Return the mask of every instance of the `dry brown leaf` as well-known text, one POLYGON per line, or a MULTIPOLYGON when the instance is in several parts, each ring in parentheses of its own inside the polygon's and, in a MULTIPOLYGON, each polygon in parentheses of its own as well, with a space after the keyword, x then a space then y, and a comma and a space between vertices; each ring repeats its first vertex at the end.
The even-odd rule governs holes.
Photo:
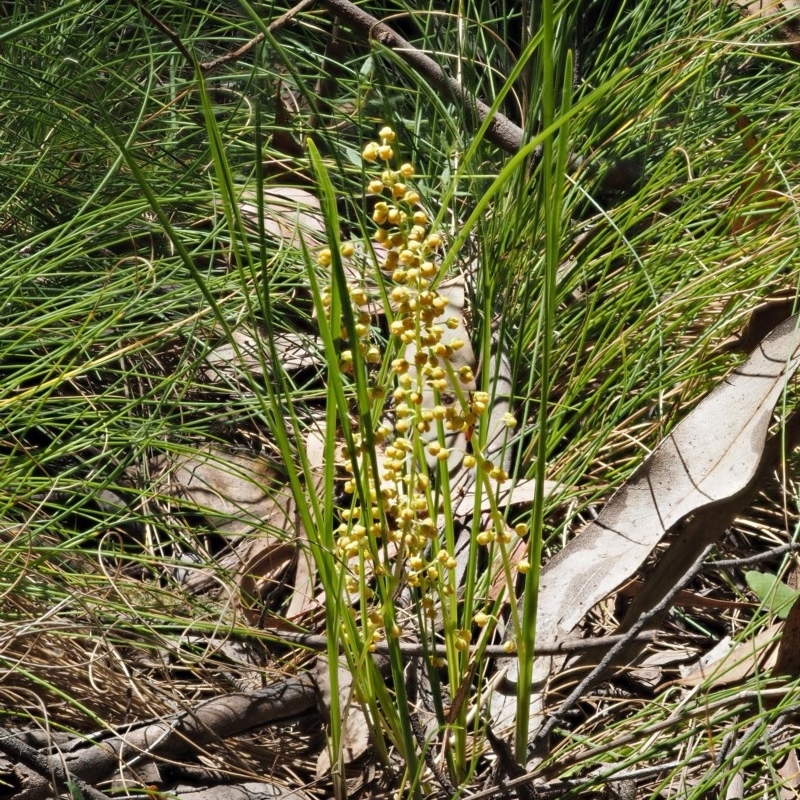
MULTIPOLYGON (((533 479, 522 479, 511 484, 503 485, 499 487, 495 496, 497 505, 501 509, 510 508, 516 506, 530 506, 533 502, 537 482, 533 479)), ((476 495, 476 489, 474 485, 466 491, 460 499, 454 513, 458 517, 470 515, 474 510, 476 495)), ((544 496, 549 497, 564 490, 564 485, 551 481, 544 481, 544 496)), ((491 501, 484 490, 482 494, 480 508, 481 512, 490 512, 492 507, 491 501)))
POLYGON ((787 676, 793 679, 800 676, 800 596, 793 604, 786 619, 782 624, 783 628, 783 634, 777 650, 777 655, 773 671, 775 676, 787 676))
POLYGON ((798 302, 797 290, 793 288, 788 291, 778 293, 767 298, 752 311, 747 321, 739 333, 722 343, 719 349, 724 352, 748 352, 756 346, 765 336, 793 313, 798 302))
MULTIPOLYGON (((285 570, 296 546, 293 540, 295 523, 294 500, 287 486, 278 486, 276 476, 264 460, 242 453, 229 452, 211 445, 190 455, 169 458, 162 455, 155 460, 154 467, 162 472, 159 488, 162 494, 173 498, 178 509, 199 515, 212 528, 229 537, 227 550, 215 559, 220 568, 240 576, 240 592, 243 596, 243 607, 249 620, 254 616, 252 600, 261 592, 256 582, 274 580, 285 570)), ((187 566, 186 591, 197 594, 213 588, 218 580, 211 571, 187 566)))
POLYGON ((725 792, 725 800, 742 800, 744 796, 744 775, 741 770, 737 770, 729 783, 725 792))
MULTIPOLYGON (((299 514, 297 514, 296 529, 298 556, 292 595, 286 614, 287 620, 302 621, 307 615, 322 607, 315 594, 316 568, 310 550, 308 536, 299 514)), ((324 421, 317 421, 317 425, 310 428, 306 438, 306 452, 307 460, 313 476, 313 484, 310 490, 319 495, 322 489, 325 445, 324 421)))
POLYGON ((778 774, 781 778, 780 792, 782 800, 796 800, 800 794, 800 763, 798 760, 796 749, 791 749, 780 762, 777 769, 778 774))
MULTIPOLYGON (((687 590, 681 590, 673 597, 673 606, 680 607, 714 609, 730 610, 739 609, 751 609, 755 607, 754 603, 726 600, 709 597, 687 590)), ((637 579, 633 579, 620 589, 620 594, 629 597, 635 597, 644 586, 644 581, 637 579)))
POLYGON ((731 225, 731 231, 735 236, 764 225, 774 220, 779 212, 786 207, 788 198, 784 192, 774 188, 780 185, 771 165, 764 155, 760 144, 752 134, 752 126, 749 120, 743 116, 739 108, 735 106, 729 106, 727 110, 734 119, 737 128, 742 136, 744 146, 752 160, 749 169, 741 177, 740 185, 731 203, 734 212, 731 225))
POLYGON ((511 468, 511 449, 508 445, 510 440, 511 432, 504 419, 511 411, 512 383, 512 368, 510 360, 505 350, 501 349, 492 353, 492 357, 488 366, 490 403, 485 446, 484 451, 487 458, 508 472, 511 468))
POLYGON ((290 789, 276 782, 267 782, 263 780, 243 783, 233 783, 202 788, 186 784, 180 784, 173 786, 161 786, 162 793, 151 795, 155 797, 164 797, 168 795, 176 800, 310 800, 310 795, 298 789, 290 789))
POLYGON ((239 581, 239 589, 238 604, 249 624, 257 625, 262 616, 264 605, 264 599, 271 591, 279 586, 282 577, 291 564, 295 554, 296 543, 269 543, 262 540, 258 544, 241 570, 239 581))
POLYGON ((239 535, 250 531, 255 527, 282 531, 290 529, 290 521, 285 502, 276 503, 268 490, 276 487, 276 476, 265 460, 240 452, 228 451, 216 446, 209 446, 190 455, 173 458, 159 457, 154 464, 155 470, 163 472, 159 488, 162 493, 179 501, 181 507, 189 509, 201 515, 210 526, 227 535, 239 535))
MULTIPOLYGON (((473 375, 477 372, 477 364, 465 318, 466 300, 465 281, 463 275, 440 283, 437 289, 439 296, 448 302, 443 315, 444 320, 452 317, 458 319, 459 325, 454 330, 445 326, 440 342, 446 345, 459 338, 465 344, 459 350, 455 351, 449 361, 456 375, 461 367, 471 368, 473 375)), ((445 433, 445 446, 450 449, 450 456, 447 463, 451 474, 459 469, 468 444, 464 431, 445 433)), ((404 357, 412 366, 409 372, 416 377, 416 369, 413 365, 416 354, 416 346, 411 344, 405 348, 404 357)), ((457 404, 456 393, 445 391, 440 394, 441 404, 447 407, 457 404)), ((433 389, 426 389, 423 398, 422 405, 428 407, 435 406, 433 389)), ((475 379, 460 383, 460 390, 465 394, 476 389, 475 379)), ((427 436, 427 441, 435 441, 438 435, 436 427, 432 427, 427 436)), ((435 457, 428 456, 429 467, 433 469, 436 464, 435 457)))
POLYGON ((705 682, 711 687, 716 688, 738 684, 757 673, 763 673, 774 666, 776 658, 776 646, 783 623, 775 623, 752 638, 742 642, 723 652, 715 659, 704 658, 684 672, 678 683, 688 686, 697 686, 705 682))
MULTIPOLYGON (((271 372, 271 349, 264 344, 267 336, 266 332, 236 328, 233 332, 233 341, 224 341, 212 348, 205 357, 205 379, 212 384, 225 383, 231 385, 248 384, 247 375, 261 381, 265 380, 264 367, 271 372)), ((283 371, 290 374, 313 368, 321 369, 325 364, 318 341, 315 337, 298 332, 274 332, 271 338, 278 361, 283 371)))
POLYGON ((678 425, 610 500, 594 523, 556 555, 543 571, 538 627, 555 638, 567 637, 588 610, 635 573, 663 537, 681 519, 703 507, 717 503, 743 491, 757 471, 773 409, 784 388, 784 382, 799 364, 797 316, 786 321, 768 336, 743 365, 735 370, 678 425), (561 602, 556 595, 566 593, 561 602))
MULTIPOLYGON (((280 240, 285 244, 300 250, 305 242, 306 247, 321 247, 326 241, 326 233, 318 197, 308 190, 295 186, 271 186, 264 190, 264 226, 266 233, 280 240)), ((245 189, 240 196, 240 210, 243 218, 257 229, 259 209, 253 190, 245 189)))

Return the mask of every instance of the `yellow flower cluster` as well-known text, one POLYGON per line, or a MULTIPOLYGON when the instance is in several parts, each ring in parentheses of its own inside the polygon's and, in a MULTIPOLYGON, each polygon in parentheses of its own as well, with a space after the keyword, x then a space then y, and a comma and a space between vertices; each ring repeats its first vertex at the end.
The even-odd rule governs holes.
MULTIPOLYGON (((368 190, 378 198, 373 209, 374 237, 382 271, 391 282, 389 331, 399 355, 390 362, 389 385, 371 387, 372 398, 383 400, 391 391, 394 404, 394 422, 383 421, 373 433, 376 444, 381 445, 378 487, 369 479, 369 507, 356 504, 342 511, 337 534, 337 550, 350 571, 347 590, 371 600, 373 591, 364 588, 364 575, 395 575, 410 587, 419 587, 422 614, 435 620, 437 612, 432 594, 447 595, 454 593, 456 558, 440 545, 430 465, 447 464, 451 454, 446 438, 462 431, 469 435, 490 404, 486 392, 471 391, 475 378, 469 365, 454 369, 450 362, 454 354, 466 344, 456 333, 463 326, 459 317, 448 313, 448 300, 435 289, 439 269, 436 259, 444 244, 441 235, 431 229, 428 215, 421 207, 421 196, 411 184, 415 168, 408 162, 394 169, 396 134, 386 126, 379 133, 379 140, 365 145, 363 159, 380 167, 380 177, 369 180, 368 190)), ((381 364, 385 355, 371 340, 370 315, 365 309, 369 300, 365 286, 353 283, 349 288, 358 339, 356 346, 367 364, 381 364)), ((494 480, 503 481, 509 476, 488 461, 464 455, 463 467, 484 469, 494 480)), ((365 637, 374 644, 383 634, 382 615, 372 610, 365 637)), ((469 646, 470 631, 454 630, 454 646, 461 651, 469 646)), ((351 477, 345 481, 344 491, 355 495, 355 464, 345 464, 351 477)), ((342 370, 352 368, 353 350, 344 350, 339 357, 342 370)), ((319 265, 330 265, 333 254, 327 249, 318 254, 319 265)), ((343 244, 339 250, 344 259, 353 256, 352 244, 343 244)), ((323 296, 323 305, 330 306, 330 287, 323 296)), ((387 373, 374 369, 378 380, 387 373)), ((360 440, 356 442, 359 456, 363 457, 360 440)), ((403 632, 391 629, 388 634, 398 636, 403 632)), ((485 543, 496 540, 493 534, 485 543)))

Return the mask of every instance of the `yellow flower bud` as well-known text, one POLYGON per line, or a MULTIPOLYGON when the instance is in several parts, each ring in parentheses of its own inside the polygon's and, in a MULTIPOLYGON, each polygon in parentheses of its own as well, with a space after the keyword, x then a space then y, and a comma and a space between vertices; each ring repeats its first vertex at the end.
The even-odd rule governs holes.
POLYGON ((317 262, 320 266, 325 267, 330 266, 332 259, 332 254, 330 248, 323 248, 319 253, 317 257, 317 262))
POLYGON ((379 158, 384 161, 388 161, 392 159, 394 154, 393 148, 389 144, 385 144, 378 147, 377 153, 379 158))
POLYGON ((525 574, 529 571, 531 566, 529 561, 526 559, 521 559, 517 564, 517 571, 521 574, 525 574))
POLYGON ((489 471, 490 477, 498 481, 498 483, 502 483, 508 480, 508 475, 506 471, 499 467, 495 467, 489 471))
POLYGON ((412 164, 408 163, 403 163, 400 168, 399 171, 403 178, 407 180, 411 178, 414 174, 414 168, 412 164))
POLYGON ((437 271, 436 265, 432 262, 428 261, 425 261, 420 264, 420 274, 425 278, 430 278, 434 277, 437 271))
POLYGON ((370 162, 374 162, 378 155, 378 144, 374 142, 369 142, 365 147, 362 153, 362 158, 366 161, 370 162))
POLYGON ((385 126, 380 129, 378 136, 385 142, 390 143, 394 141, 396 137, 396 135, 392 128, 388 126, 385 126))

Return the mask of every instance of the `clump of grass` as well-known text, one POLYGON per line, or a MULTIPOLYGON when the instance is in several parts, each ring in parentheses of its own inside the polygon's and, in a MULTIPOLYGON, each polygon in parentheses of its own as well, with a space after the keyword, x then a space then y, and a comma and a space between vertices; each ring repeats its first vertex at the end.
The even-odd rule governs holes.
MULTIPOLYGON (((345 605, 339 613, 352 664, 359 664, 363 647, 373 653, 380 642, 415 642, 423 646, 426 681, 437 688, 437 724, 443 737, 455 736, 455 751, 448 756, 454 780, 461 780, 480 749, 469 751, 466 736, 470 703, 464 703, 456 718, 448 721, 442 698, 443 686, 456 687, 470 680, 471 660, 492 638, 502 597, 514 598, 515 576, 529 565, 523 558, 512 567, 509 548, 528 528, 509 528, 496 504, 497 487, 509 480, 507 472, 484 455, 480 444, 490 408, 490 393, 477 389, 473 363, 458 363, 458 355, 466 346, 464 321, 438 289, 444 278, 438 262, 445 246, 445 235, 432 228, 423 197, 414 186, 414 165, 396 162, 396 133, 387 125, 362 149, 364 161, 380 170, 366 185, 376 200, 372 214, 377 270, 357 261, 353 242, 335 243, 316 254, 316 266, 332 276, 318 294, 318 313, 328 352, 338 352, 336 369, 358 408, 353 425, 349 406, 339 409, 339 427, 351 428, 338 452, 345 475, 342 491, 353 500, 336 512, 340 521, 335 530, 336 569, 342 594, 329 595, 326 602, 345 605), (492 522, 483 528, 475 517, 465 577, 459 569, 453 481, 462 481, 471 472, 493 504, 492 522), (369 306, 377 296, 388 337, 383 339, 369 306), (349 626, 348 606, 355 610, 357 637, 349 626), (503 587, 490 598, 490 582, 500 578, 503 587), (500 564, 485 573, 479 575, 478 563, 500 564), (488 560, 477 550, 489 550, 488 560)), ((393 716, 416 751, 421 745, 402 714, 397 718, 396 701, 389 696, 391 706, 374 709, 381 717, 393 716)), ((395 690, 404 683, 405 659, 396 647, 395 690)), ((517 424, 514 415, 506 412, 504 422, 510 430, 517 424)), ((515 649, 513 637, 505 643, 509 653, 515 649)), ((380 719, 373 719, 377 731, 382 727, 380 719)))

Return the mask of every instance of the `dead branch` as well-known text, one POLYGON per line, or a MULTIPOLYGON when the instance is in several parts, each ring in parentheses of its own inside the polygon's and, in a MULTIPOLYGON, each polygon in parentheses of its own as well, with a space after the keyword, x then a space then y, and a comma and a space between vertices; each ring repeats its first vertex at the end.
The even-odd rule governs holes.
MULTIPOLYGON (((261 32, 237 49, 215 59, 199 63, 202 73, 208 74, 226 63, 237 60, 247 53, 265 38, 265 34, 261 32)), ((302 0, 293 7, 272 21, 267 27, 268 33, 273 33, 304 10, 314 4, 315 0, 302 0)))
MULTIPOLYGON (((59 754, 38 758, 34 767, 18 768, 27 787, 10 800, 46 800, 54 795, 49 776, 60 775, 65 780, 97 783, 109 779, 121 764, 131 767, 157 757, 174 759, 205 744, 301 714, 316 705, 316 690, 311 678, 294 677, 283 679, 255 692, 237 693, 211 699, 190 710, 162 720, 152 721, 108 738, 83 737, 61 746, 59 754)), ((0 741, 0 749, 20 759, 20 740, 8 735, 0 741)), ((86 796, 100 799, 106 796, 96 792, 86 796)))
MULTIPOLYGON (((633 638, 628 634, 615 634, 601 637, 580 639, 576 638, 565 639, 551 647, 535 648, 534 655, 538 656, 565 653, 577 653, 610 647, 621 640, 642 643, 654 641, 659 633, 655 631, 643 631, 633 638)), ((266 638, 279 644, 297 644, 315 651, 326 651, 328 646, 328 636, 324 634, 311 634, 299 632, 265 630, 266 638)), ((384 641, 375 643, 374 652, 381 655, 389 655, 395 646, 404 657, 414 657, 427 656, 431 651, 431 647, 418 642, 398 642, 390 644, 384 641)), ((504 645, 489 645, 482 648, 476 647, 469 648, 471 654, 481 653, 486 656, 498 659, 514 659, 518 657, 517 652, 509 652, 504 645)))
MULTIPOLYGON (((69 776, 60 762, 48 758, 13 735, 5 735, 0 740, 0 750, 17 760, 32 772, 33 784, 41 784, 48 791, 54 788, 58 791, 67 790, 71 782, 80 790, 83 796, 91 800, 110 800, 108 796, 80 779, 69 776)), ((30 796, 27 791, 23 793, 26 798, 30 796)))
MULTIPOLYGON (((480 125, 491 116, 491 121, 486 133, 487 140, 509 153, 515 153, 522 147, 525 137, 524 131, 499 112, 494 112, 481 100, 470 95, 459 82, 447 75, 437 63, 400 36, 387 25, 347 0, 318 0, 321 4, 347 23, 369 41, 373 40, 390 49, 424 78, 441 94, 466 108, 480 125)), ((541 151, 538 147, 533 158, 539 158, 541 151)))

